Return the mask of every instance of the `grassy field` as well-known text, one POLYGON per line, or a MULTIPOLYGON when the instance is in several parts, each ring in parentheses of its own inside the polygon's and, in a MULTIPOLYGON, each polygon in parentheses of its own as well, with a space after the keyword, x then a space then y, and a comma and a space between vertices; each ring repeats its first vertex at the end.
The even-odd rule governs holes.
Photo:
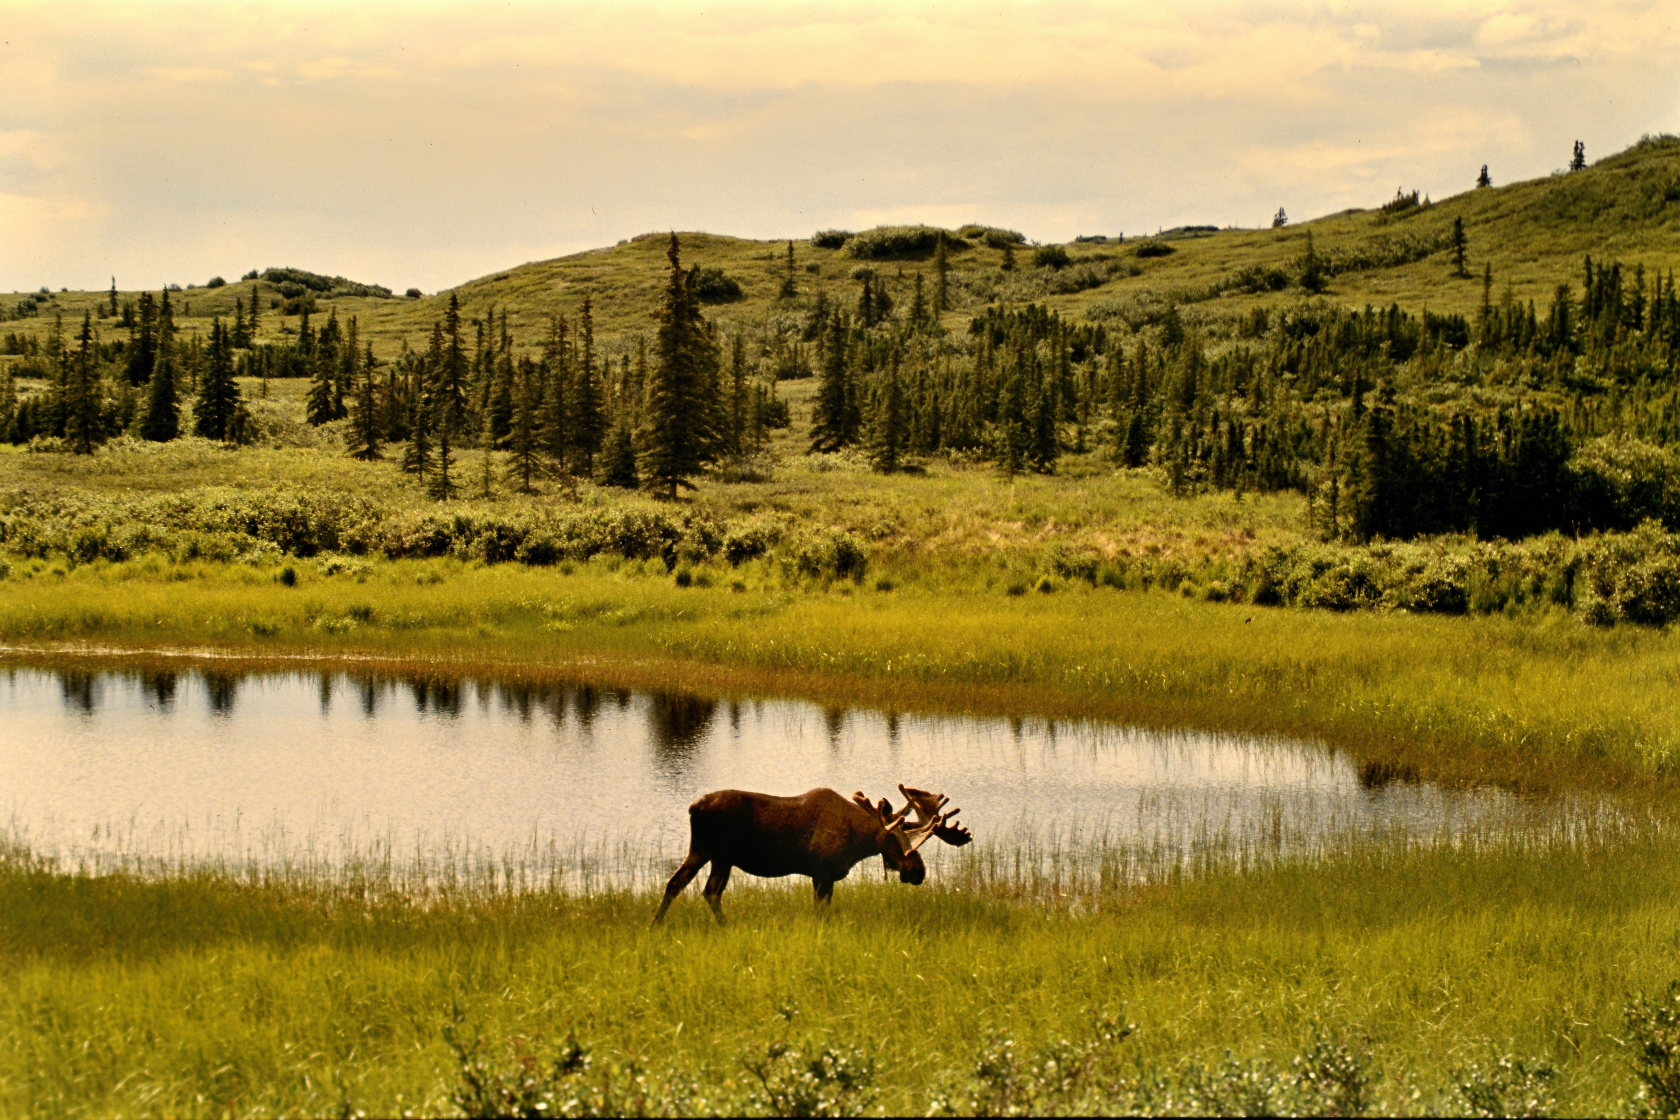
POLYGON ((588 1072, 555 1078, 556 1108, 603 1094, 608 1110, 637 1108, 627 1066, 641 1070, 642 1108, 686 1112, 775 1109, 754 1065, 785 1095, 826 1092, 837 1111, 1178 1111, 1273 1114, 1280 1108, 1430 1114, 1619 1114, 1637 1090, 1624 1008, 1636 992, 1658 994, 1673 974, 1680 919, 1670 901, 1680 882, 1663 830, 1652 827, 1614 840, 1583 829, 1573 841, 1494 845, 1471 860, 1453 849, 1370 844, 1321 861, 1238 873, 1215 864, 1173 884, 1092 894, 1021 893, 977 859, 921 890, 860 880, 841 885, 830 917, 814 916, 805 890, 735 888, 725 899, 733 923, 717 930, 696 900, 683 901, 662 930, 647 929, 652 897, 462 893, 421 906, 340 887, 267 886, 205 875, 158 881, 54 875, 13 859, 0 874, 0 1109, 10 1115, 415 1114, 453 1113, 464 1080, 456 1043, 481 1039, 485 1073, 540 1079, 569 1032, 594 1051, 588 1072), (1305 1087, 1292 1060, 1315 1046, 1322 1077, 1305 1087), (1103 1016, 1136 1029, 1122 1042, 1096 1025, 1103 1016), (826 1050, 828 1079, 800 1075, 826 1050), (859 1076, 835 1078, 836 1060, 859 1076))

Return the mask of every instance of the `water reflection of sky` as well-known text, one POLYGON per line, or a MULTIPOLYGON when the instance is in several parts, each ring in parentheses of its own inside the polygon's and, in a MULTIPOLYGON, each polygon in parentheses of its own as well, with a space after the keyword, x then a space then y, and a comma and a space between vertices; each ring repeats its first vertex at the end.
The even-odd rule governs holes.
POLYGON ((39 852, 252 858, 304 851, 319 857, 382 837, 400 857, 448 840, 497 852, 548 841, 633 842, 672 853, 686 847, 686 805, 706 790, 733 787, 792 794, 820 785, 899 800, 897 782, 948 792, 978 839, 1058 834, 1173 844, 1208 835, 1250 836, 1281 827, 1298 837, 1398 824, 1430 832, 1469 821, 1499 801, 1499 795, 1454 793, 1412 784, 1363 789, 1353 762, 1318 745, 1036 720, 942 718, 823 708, 795 701, 725 701, 569 686, 333 673, 75 672, 15 669, 0 677, 0 815, 39 852))

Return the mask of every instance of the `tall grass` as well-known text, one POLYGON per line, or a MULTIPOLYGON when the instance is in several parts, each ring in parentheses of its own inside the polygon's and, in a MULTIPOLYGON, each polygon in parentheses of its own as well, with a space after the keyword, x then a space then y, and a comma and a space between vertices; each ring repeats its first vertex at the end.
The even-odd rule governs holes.
POLYGON ((1366 838, 1320 858, 1250 861, 1228 845, 1152 884, 1100 879, 1104 855, 1070 851, 1058 874, 1032 853, 994 850, 941 869, 919 890, 856 876, 821 917, 804 889, 732 887, 724 900, 732 924, 719 930, 696 898, 682 901, 661 931, 646 928, 655 897, 647 891, 501 890, 500 882, 413 899, 300 878, 262 882, 190 867, 160 878, 55 873, 13 846, 0 875, 0 1112, 25 1113, 337 1113, 346 1101, 373 1114, 448 1112, 461 1073, 447 1031, 482 1035, 499 1063, 577 1035, 600 1059, 691 1078, 715 1101, 744 1101, 754 1084, 743 1063, 775 1041, 854 1049, 874 1060, 881 1105, 891 1112, 925 1112, 936 1099, 958 1100, 978 1057, 1005 1037, 1024 1058, 1048 1043, 1087 1036, 1092 1012, 1138 1025, 1111 1060, 1138 1082, 1220 1066, 1223 1053, 1286 1060, 1322 1035, 1370 1048, 1377 1070, 1374 1111, 1454 1109, 1449 1087, 1469 1067, 1509 1054, 1555 1067, 1559 1107, 1584 1112, 1619 1107, 1634 1091, 1619 1012, 1633 991, 1658 991, 1671 975, 1680 919, 1666 900, 1680 885, 1667 828, 1654 814, 1643 822, 1584 820, 1567 832, 1489 831, 1473 844, 1416 843, 1399 836, 1366 838))

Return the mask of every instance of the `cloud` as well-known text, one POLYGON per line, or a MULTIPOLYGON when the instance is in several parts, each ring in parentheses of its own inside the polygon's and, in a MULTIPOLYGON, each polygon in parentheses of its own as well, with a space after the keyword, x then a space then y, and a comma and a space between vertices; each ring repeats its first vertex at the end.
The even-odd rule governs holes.
POLYGON ((1008 224, 1040 240, 1187 223, 1261 223, 1283 204, 1295 218, 1383 200, 1398 182, 1439 196, 1468 187, 1483 162, 1501 183, 1560 167, 1578 137, 1596 157, 1649 132, 1680 129, 1680 98, 1671 82, 1680 51, 1672 8, 1664 3, 1472 0, 1467 5, 1246 0, 1179 5, 1051 0, 914 6, 883 2, 492 6, 418 2, 351 6, 296 0, 283 11, 185 5, 166 23, 130 7, 22 6, 8 12, 8 47, 0 51, 0 187, 12 201, 0 209, 0 287, 98 283, 111 272, 182 282, 283 261, 430 291, 527 258, 673 226, 777 238, 825 226, 920 220, 1008 224), (26 199, 80 199, 84 206, 24 205, 26 199))

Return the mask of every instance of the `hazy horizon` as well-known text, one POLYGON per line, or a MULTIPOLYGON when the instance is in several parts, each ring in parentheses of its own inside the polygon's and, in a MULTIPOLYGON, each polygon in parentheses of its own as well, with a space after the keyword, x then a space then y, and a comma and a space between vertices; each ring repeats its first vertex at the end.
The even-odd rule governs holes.
POLYGON ((1470 188, 1484 163, 1499 186, 1562 168, 1578 138, 1594 161, 1653 133, 1680 130, 1674 5, 1556 3, 1455 5, 1232 3, 1177 6, 1077 3, 958 4, 931 9, 891 4, 736 4, 701 12, 673 4, 478 7, 460 4, 148 6, 8 2, 0 53, 0 290, 162 287, 286 264, 401 289, 439 290, 502 269, 668 228, 772 239, 893 222, 989 222, 1046 242, 1191 224, 1262 226, 1281 205, 1295 221, 1384 201, 1400 186, 1441 198, 1470 188))

